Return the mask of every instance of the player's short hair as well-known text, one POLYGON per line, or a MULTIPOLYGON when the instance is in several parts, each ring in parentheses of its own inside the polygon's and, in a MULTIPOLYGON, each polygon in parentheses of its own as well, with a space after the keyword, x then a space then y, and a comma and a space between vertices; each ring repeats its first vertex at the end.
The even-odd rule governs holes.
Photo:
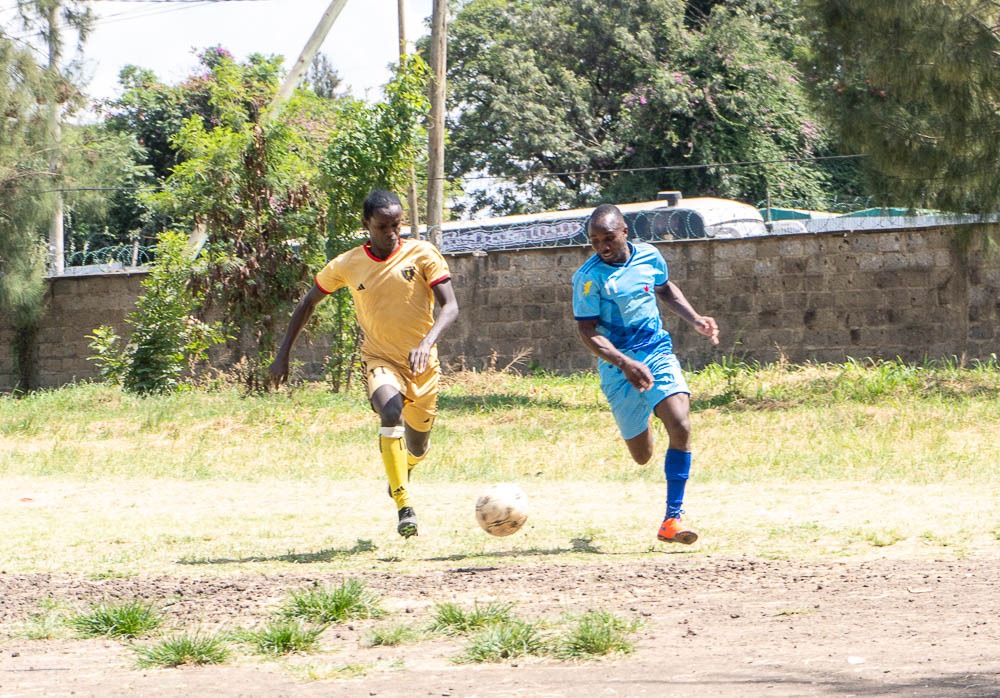
POLYGON ((625 224, 623 215, 618 207, 612 204, 606 203, 597 206, 592 213, 588 220, 587 227, 588 231, 592 226, 611 231, 625 224))
POLYGON ((390 191, 382 189, 374 189, 369 194, 364 201, 363 208, 363 218, 369 219, 374 215, 376 211, 392 208, 394 206, 402 207, 401 201, 397 195, 390 191))

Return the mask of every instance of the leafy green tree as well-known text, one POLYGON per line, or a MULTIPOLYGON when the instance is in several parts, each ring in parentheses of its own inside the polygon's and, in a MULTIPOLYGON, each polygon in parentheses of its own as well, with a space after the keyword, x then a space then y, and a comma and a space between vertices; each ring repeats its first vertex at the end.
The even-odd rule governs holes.
POLYGON ((897 0, 878 2, 859 0, 827 0, 806 2, 816 52, 812 58, 818 95, 846 148, 869 155, 866 164, 884 202, 959 211, 994 212, 1000 202, 1000 173, 996 166, 1000 151, 998 104, 1000 100, 1000 33, 1000 6, 990 0, 897 0))
POLYGON ((323 257, 326 206, 324 194, 315 185, 318 163, 332 129, 332 103, 301 91, 283 109, 279 118, 265 123, 261 117, 276 93, 282 74, 279 58, 254 55, 241 64, 219 48, 203 54, 208 73, 203 81, 210 109, 207 117, 200 112, 185 119, 171 143, 179 155, 162 189, 144 199, 161 215, 168 217, 183 231, 203 229, 207 238, 205 246, 209 261, 204 280, 208 301, 218 307, 238 335, 233 347, 233 360, 269 352, 273 346, 277 313, 291 300, 323 257))
POLYGON ((499 0, 471 0, 462 6, 451 26, 448 73, 450 93, 450 173, 455 176, 489 174, 507 182, 480 190, 473 206, 509 212, 587 205, 605 197, 620 201, 651 199, 659 189, 680 189, 689 194, 724 196, 757 202, 773 188, 783 188, 780 195, 817 204, 828 194, 830 174, 810 163, 794 162, 738 168, 705 167, 717 163, 807 159, 829 151, 824 129, 812 113, 793 60, 801 44, 795 35, 793 4, 787 0, 692 4, 677 0, 524 0, 513 4, 499 0))
POLYGON ((170 392, 177 388, 181 374, 186 369, 192 370, 197 362, 206 360, 209 347, 226 340, 219 323, 210 326, 196 317, 202 301, 201 292, 191 284, 194 266, 186 235, 167 232, 160 236, 155 263, 142 283, 143 293, 138 300, 136 310, 128 315, 126 322, 134 328, 125 346, 110 326, 102 326, 94 330, 91 346, 96 352, 92 359, 98 363, 102 377, 112 382, 121 384, 125 390, 144 395, 170 392))

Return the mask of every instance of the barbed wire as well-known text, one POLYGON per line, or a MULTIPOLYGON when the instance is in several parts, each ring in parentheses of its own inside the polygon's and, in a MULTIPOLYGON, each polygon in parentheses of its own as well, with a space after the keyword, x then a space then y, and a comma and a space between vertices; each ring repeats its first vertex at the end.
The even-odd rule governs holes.
MULTIPOLYGON (((843 212, 819 211, 789 206, 754 207, 742 202, 704 197, 680 200, 675 206, 662 201, 620 205, 631 239, 635 241, 660 242, 708 239, 734 239, 778 235, 913 229, 924 227, 947 226, 984 222, 985 217, 899 208, 855 207, 843 212)), ((446 254, 480 254, 492 251, 511 251, 531 248, 588 247, 590 243, 586 228, 591 209, 579 209, 558 215, 549 213, 447 223, 442 224, 440 248, 446 254)))
POLYGON ((100 266, 120 265, 126 267, 144 266, 154 261, 155 257, 155 246, 150 246, 131 244, 120 244, 94 249, 85 249, 71 252, 66 255, 64 263, 68 267, 78 267, 95 265, 100 266))

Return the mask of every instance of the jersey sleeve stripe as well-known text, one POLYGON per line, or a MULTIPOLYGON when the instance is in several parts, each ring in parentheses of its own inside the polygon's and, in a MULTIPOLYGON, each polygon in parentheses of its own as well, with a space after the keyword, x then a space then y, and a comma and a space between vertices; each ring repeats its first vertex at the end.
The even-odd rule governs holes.
POLYGON ((580 316, 574 315, 574 319, 578 321, 597 320, 601 319, 599 315, 587 316, 580 316))
POLYGON ((432 288, 439 284, 450 280, 450 274, 446 274, 430 282, 429 285, 432 288))
POLYGON ((320 283, 318 279, 318 275, 317 275, 314 280, 316 287, 320 289, 323 293, 328 295, 332 292, 327 290, 320 284, 320 283))

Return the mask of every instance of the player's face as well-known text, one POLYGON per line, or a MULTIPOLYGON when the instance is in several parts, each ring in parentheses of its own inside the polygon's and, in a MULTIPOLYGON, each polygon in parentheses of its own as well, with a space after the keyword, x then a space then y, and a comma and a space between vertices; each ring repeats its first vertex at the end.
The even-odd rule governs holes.
POLYGON ((612 264, 621 264, 627 261, 629 255, 627 237, 627 229, 623 221, 614 225, 610 231, 604 226, 590 226, 588 230, 591 246, 598 255, 604 262, 612 264))
POLYGON ((400 240, 400 232, 403 212, 401 206, 393 205, 387 208, 377 209, 370 218, 363 218, 362 221, 365 228, 369 233, 372 251, 377 257, 385 259, 398 247, 400 240))

